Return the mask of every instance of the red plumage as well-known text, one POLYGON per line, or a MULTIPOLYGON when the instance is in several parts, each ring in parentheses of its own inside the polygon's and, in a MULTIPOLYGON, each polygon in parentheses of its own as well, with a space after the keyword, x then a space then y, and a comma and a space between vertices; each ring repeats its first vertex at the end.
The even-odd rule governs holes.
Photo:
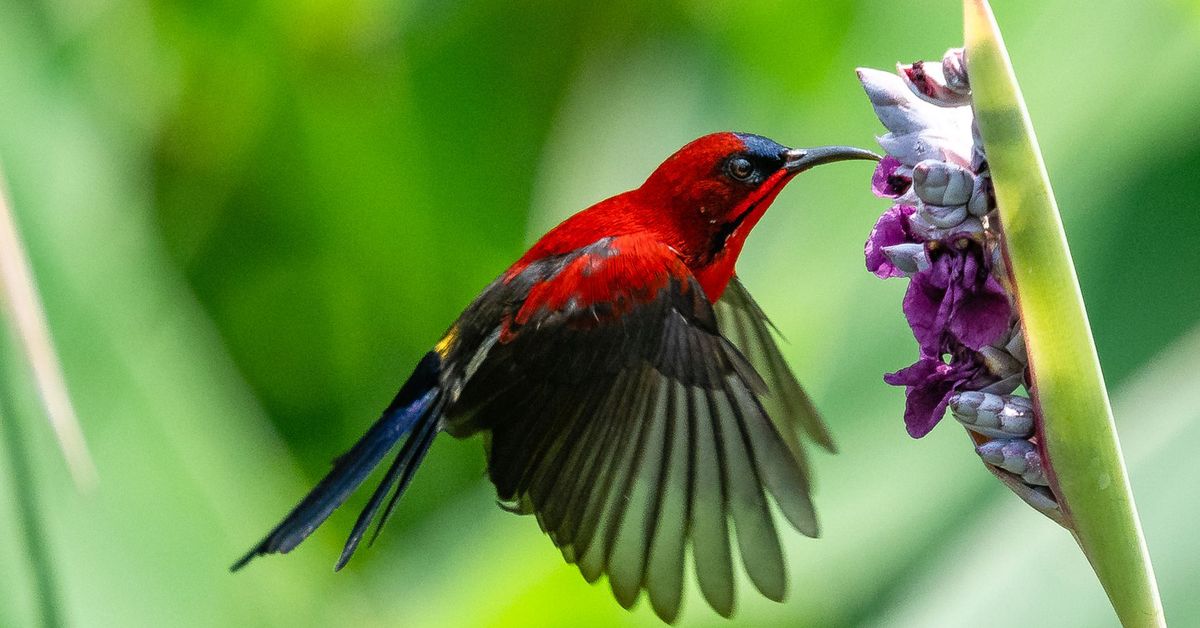
POLYGON ((543 236, 509 269, 507 276, 512 277, 532 261, 566 253, 588 245, 604 237, 637 236, 670 246, 700 281, 711 302, 717 302, 734 273, 734 266, 749 233, 790 179, 798 173, 781 169, 765 174, 764 180, 752 188, 728 179, 720 164, 729 157, 747 149, 745 143, 736 133, 716 133, 695 140, 670 157, 638 188, 607 199, 575 214, 543 236), (722 226, 745 213, 737 228, 714 249, 712 240, 722 226))
POLYGON ((751 581, 768 598, 780 600, 786 591, 783 556, 768 503, 773 501, 793 528, 813 537, 818 533, 800 434, 833 451, 829 434, 777 349, 765 317, 733 273, 748 234, 789 180, 808 167, 835 160, 876 157, 865 151, 840 147, 794 150, 753 134, 718 133, 697 139, 672 155, 639 187, 582 210, 549 232, 477 297, 424 359, 373 427, 281 523, 233 567, 238 569, 256 555, 292 550, 345 501, 389 451, 403 441, 397 457, 356 522, 337 567, 343 566, 386 501, 376 534, 403 493, 438 431, 461 437, 483 433, 488 452, 488 472, 500 498, 512 511, 533 515, 563 553, 591 581, 606 573, 618 602, 629 608, 646 589, 655 612, 667 622, 676 618, 681 601, 684 556, 690 547, 701 591, 712 607, 727 617, 733 609, 732 535, 751 581))
MULTIPOLYGON (((662 251, 660 241, 643 233, 614 236, 606 253, 587 253, 576 258, 550 279, 533 286, 514 319, 517 324, 525 324, 540 311, 561 311, 574 308, 586 308, 601 303, 611 303, 614 307, 610 316, 624 316, 637 306, 653 299, 665 286, 671 278, 684 278, 688 271, 683 262, 666 251, 662 251)), ((580 321, 588 325, 601 322, 585 320, 580 321)))

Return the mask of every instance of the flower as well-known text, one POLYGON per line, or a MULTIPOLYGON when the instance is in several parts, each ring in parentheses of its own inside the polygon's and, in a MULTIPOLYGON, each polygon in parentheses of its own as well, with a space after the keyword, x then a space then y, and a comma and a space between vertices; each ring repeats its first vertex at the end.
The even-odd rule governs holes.
POLYGON ((908 220, 915 211, 914 207, 903 205, 894 205, 878 219, 865 245, 866 264, 869 271, 881 278, 900 277, 908 274, 887 254, 887 250, 899 245, 917 244, 923 253, 923 246, 919 244, 920 240, 913 236, 908 220))
POLYGON ((909 434, 917 439, 929 433, 948 410, 964 428, 985 469, 1031 507, 1072 533, 1100 580, 1122 625, 1165 626, 1161 602, 1114 428, 1113 418, 1058 211, 1009 57, 987 0, 963 1, 969 58, 961 49, 948 51, 939 65, 919 62, 899 68, 899 75, 862 69, 857 74, 886 132, 877 139, 897 165, 879 168, 871 185, 893 204, 875 224, 865 248, 867 268, 882 278, 909 277, 910 283, 902 308, 920 346, 916 363, 883 377, 888 384, 905 387, 904 421, 909 434), (907 191, 886 184, 896 173, 912 176, 907 191))
POLYGON ((877 116, 889 132, 878 138, 879 143, 891 157, 910 168, 927 159, 932 159, 970 166, 974 147, 971 129, 972 114, 969 107, 962 106, 948 107, 939 106, 921 99, 910 89, 902 78, 894 74, 877 70, 860 68, 857 73, 877 116))
POLYGON ((920 438, 928 434, 944 415, 951 398, 955 393, 965 390, 977 390, 995 381, 990 375, 977 355, 961 347, 954 351, 948 364, 939 356, 922 355, 916 363, 899 371, 884 375, 884 381, 890 385, 906 387, 906 402, 904 418, 907 431, 912 438, 920 438))
POLYGON ((974 123, 970 87, 961 49, 948 51, 941 64, 920 62, 898 66, 898 75, 860 68, 858 75, 877 115, 888 131, 877 139, 887 153, 872 175, 872 192, 894 203, 876 222, 863 248, 867 269, 880 278, 907 277, 911 279, 901 307, 920 349, 914 364, 884 376, 886 384, 905 387, 904 421, 909 435, 918 439, 932 431, 949 409, 976 438, 977 453, 990 468, 1031 505, 1048 514, 1057 504, 1045 491, 1046 477, 1036 434, 1033 405, 1014 392, 1025 383, 1027 371, 1023 331, 1008 289, 1011 285, 999 247, 1000 238, 986 152, 974 123), (991 414, 995 406, 1004 412, 1009 425, 991 414))
POLYGON ((950 338, 976 351, 993 342, 1008 330, 1012 311, 1008 295, 988 269, 982 246, 974 240, 962 238, 952 243, 940 241, 928 245, 932 250, 930 267, 913 275, 903 302, 903 310, 924 355, 938 355, 943 352, 950 338))
POLYGON ((872 191, 881 198, 897 198, 905 194, 911 186, 913 181, 911 174, 913 170, 905 168, 895 157, 885 156, 876 167, 872 179, 872 191))

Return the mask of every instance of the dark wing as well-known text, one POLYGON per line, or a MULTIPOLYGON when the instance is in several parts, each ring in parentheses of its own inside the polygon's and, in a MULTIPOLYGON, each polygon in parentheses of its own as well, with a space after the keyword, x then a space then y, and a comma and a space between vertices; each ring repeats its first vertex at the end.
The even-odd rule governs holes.
POLYGON ((490 475, 500 498, 518 512, 535 514, 541 526, 590 582, 606 572, 617 601, 629 608, 644 587, 657 614, 668 622, 678 616, 685 550, 690 543, 701 590, 713 608, 726 617, 733 611, 734 588, 728 525, 731 521, 744 565, 755 586, 770 599, 782 600, 786 589, 784 561, 766 496, 768 492, 794 527, 815 537, 817 526, 800 459, 759 403, 766 386, 737 348, 719 334, 712 306, 685 266, 668 247, 636 237, 607 238, 572 254, 527 267, 492 288, 497 297, 484 297, 463 316, 460 333, 480 341, 477 354, 458 357, 464 382, 447 410, 447 429, 458 437, 482 430, 487 435, 490 475), (479 322, 504 321, 488 333, 479 322), (473 315, 472 309, 500 316, 473 315))
POLYGON ((716 315, 721 332, 734 343, 767 382, 769 393, 763 400, 764 407, 799 458, 804 459, 797 436, 801 430, 811 439, 832 453, 836 453, 836 448, 828 429, 816 409, 782 356, 774 337, 778 331, 754 300, 739 279, 735 276, 715 306, 716 315))

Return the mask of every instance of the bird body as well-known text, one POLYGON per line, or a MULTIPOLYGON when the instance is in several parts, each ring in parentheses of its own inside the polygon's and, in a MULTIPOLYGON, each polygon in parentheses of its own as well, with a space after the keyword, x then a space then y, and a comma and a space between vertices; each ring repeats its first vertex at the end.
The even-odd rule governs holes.
POLYGON ((342 568, 387 499, 374 534, 382 527, 440 430, 460 439, 482 433, 488 456, 488 472, 503 505, 515 512, 535 515, 543 530, 590 582, 606 573, 618 602, 630 608, 644 588, 656 613, 668 622, 676 618, 681 601, 684 555, 690 546, 702 594, 714 609, 728 617, 734 604, 730 523, 749 578, 767 598, 782 600, 786 588, 783 557, 768 503, 773 500, 793 527, 811 537, 818 533, 800 432, 832 451, 830 435, 777 349, 768 320, 733 273, 747 235, 788 181, 804 169, 834 160, 876 158, 869 152, 839 146, 795 151, 755 134, 717 133, 695 140, 667 159, 640 187, 597 203, 552 229, 480 293, 421 362, 376 423, 287 517, 233 567, 238 569, 256 555, 292 550, 332 513, 403 439, 397 455, 357 521, 336 568, 342 568))

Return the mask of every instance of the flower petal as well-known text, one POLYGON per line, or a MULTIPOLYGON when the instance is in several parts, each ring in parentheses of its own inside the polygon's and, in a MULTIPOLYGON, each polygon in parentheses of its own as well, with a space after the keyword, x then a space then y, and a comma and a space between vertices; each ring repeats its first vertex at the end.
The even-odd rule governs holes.
POLYGON ((891 385, 906 385, 905 423, 907 431, 912 438, 920 438, 929 433, 944 415, 957 382, 954 377, 955 369, 935 358, 923 357, 917 362, 901 371, 884 375, 884 381, 891 385))
POLYGON ((858 68, 857 73, 877 116, 886 128, 893 133, 905 134, 936 126, 940 109, 917 98, 907 87, 903 79, 893 73, 867 68, 858 68))
POLYGON ((956 251, 943 246, 935 251, 930 268, 913 275, 902 304, 907 321, 924 355, 940 355, 944 350, 947 323, 953 313, 953 306, 958 288, 956 282, 961 273, 956 251))
POLYGON ((988 377, 977 354, 958 345, 951 348, 952 359, 948 365, 938 357, 924 355, 914 364, 904 369, 884 376, 884 381, 891 385, 906 387, 905 423, 908 433, 914 438, 920 438, 929 433, 944 416, 951 396, 960 390, 972 390, 988 377))
POLYGON ((916 241, 909 235, 907 224, 908 217, 915 211, 914 207, 903 205, 895 205, 882 215, 876 223, 864 247, 867 269, 881 278, 906 276, 903 271, 895 267, 882 249, 887 247, 916 241))
POLYGON ((1010 301, 994 277, 989 275, 981 289, 961 299, 957 306, 957 310, 948 325, 948 329, 961 343, 974 350, 978 350, 995 341, 1009 329, 1012 314, 1010 301))
POLYGON ((877 166, 872 177, 872 190, 875 195, 881 198, 898 198, 908 191, 913 181, 912 177, 899 172, 902 167, 900 161, 889 155, 884 157, 877 166))

